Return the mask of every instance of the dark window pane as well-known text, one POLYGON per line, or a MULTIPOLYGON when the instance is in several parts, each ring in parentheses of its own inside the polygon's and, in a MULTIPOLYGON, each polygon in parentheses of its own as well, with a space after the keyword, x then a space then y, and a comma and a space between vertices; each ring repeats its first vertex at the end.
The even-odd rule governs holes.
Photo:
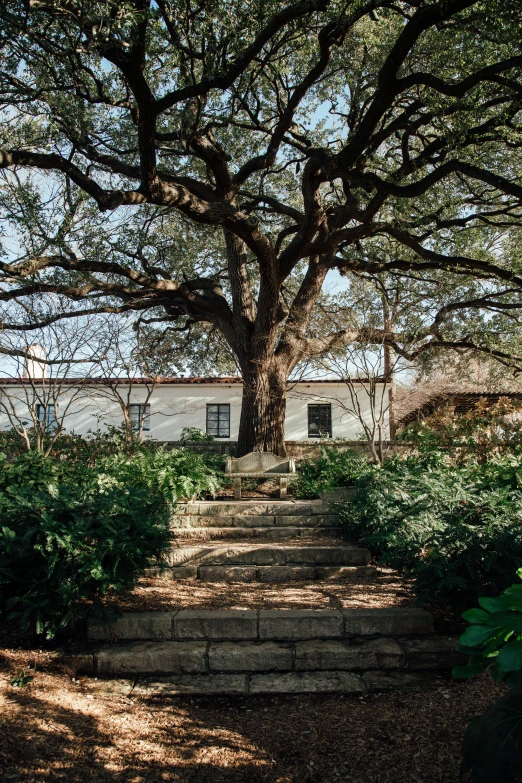
POLYGON ((308 405, 308 437, 332 437, 331 414, 331 404, 325 404, 323 405, 308 405))
POLYGON ((230 437, 230 404, 212 404, 207 406, 207 421, 206 423, 207 433, 215 437, 227 438, 230 437))

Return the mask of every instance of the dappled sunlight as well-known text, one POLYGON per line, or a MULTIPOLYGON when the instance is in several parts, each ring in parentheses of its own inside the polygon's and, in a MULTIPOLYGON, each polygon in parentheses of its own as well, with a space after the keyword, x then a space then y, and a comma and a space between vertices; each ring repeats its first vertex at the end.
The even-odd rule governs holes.
POLYGON ((73 679, 65 665, 48 653, 9 649, 0 680, 0 779, 37 783, 104 781, 110 783, 284 783, 408 783, 412 782, 453 783, 458 777, 461 735, 466 724, 503 690, 486 676, 472 682, 458 683, 443 679, 434 687, 417 691, 348 696, 334 694, 238 698, 194 698, 130 697, 100 692, 102 682, 83 677, 73 679), (9 679, 37 658, 33 682, 21 691, 9 685, 9 679))
POLYGON ((290 582, 279 584, 247 583, 228 583, 224 582, 206 583, 198 581, 177 581, 167 577, 145 578, 140 581, 135 589, 129 596, 109 599, 125 610, 137 611, 208 608, 286 608, 290 609, 307 608, 353 608, 358 607, 371 608, 412 605, 413 599, 408 583, 391 570, 380 569, 375 577, 331 581, 325 580, 314 582, 290 582))

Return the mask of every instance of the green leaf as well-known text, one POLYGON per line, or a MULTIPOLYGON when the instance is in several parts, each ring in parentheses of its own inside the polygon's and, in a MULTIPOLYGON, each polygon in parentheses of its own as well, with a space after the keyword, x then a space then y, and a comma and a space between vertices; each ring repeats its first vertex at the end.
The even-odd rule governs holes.
POLYGON ((476 676, 489 667, 493 660, 494 659, 486 658, 475 663, 464 666, 457 666, 452 669, 452 674, 453 678, 468 679, 476 676))
POLYGON ((459 639, 459 642, 462 646, 475 648, 481 646, 497 633, 495 629, 486 626, 472 625, 466 629, 459 639))
POLYGON ((483 624, 487 622, 490 617, 490 613, 483 609, 473 608, 466 611, 460 616, 464 619, 471 623, 483 624))
POLYGON ((517 671, 522 669, 522 641, 516 641, 512 642, 509 642, 502 647, 496 660, 496 666, 499 670, 504 672, 517 671))

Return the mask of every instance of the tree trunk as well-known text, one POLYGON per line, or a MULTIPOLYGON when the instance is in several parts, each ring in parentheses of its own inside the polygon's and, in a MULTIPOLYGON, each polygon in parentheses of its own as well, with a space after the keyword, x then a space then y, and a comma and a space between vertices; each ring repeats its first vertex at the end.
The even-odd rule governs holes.
POLYGON ((258 362, 254 371, 243 372, 243 394, 237 451, 236 456, 242 456, 253 451, 260 451, 271 452, 281 457, 286 456, 285 437, 286 389, 286 379, 285 374, 273 367, 264 367, 258 362))

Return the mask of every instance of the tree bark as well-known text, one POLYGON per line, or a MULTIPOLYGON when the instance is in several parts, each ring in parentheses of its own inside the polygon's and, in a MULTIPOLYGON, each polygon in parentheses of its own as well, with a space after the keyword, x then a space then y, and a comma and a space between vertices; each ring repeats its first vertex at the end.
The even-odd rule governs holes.
POLYGON ((236 456, 242 456, 253 451, 261 451, 270 452, 282 457, 286 457, 285 436, 286 389, 286 376, 276 366, 265 365, 257 363, 255 369, 249 368, 248 372, 243 372, 243 394, 237 451, 236 456))

